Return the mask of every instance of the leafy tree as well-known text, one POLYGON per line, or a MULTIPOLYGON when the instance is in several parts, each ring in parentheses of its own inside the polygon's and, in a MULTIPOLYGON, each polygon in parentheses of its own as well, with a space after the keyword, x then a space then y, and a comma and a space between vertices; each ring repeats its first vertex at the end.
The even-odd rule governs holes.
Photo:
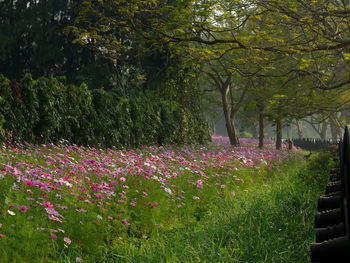
POLYGON ((74 83, 79 84, 83 81, 94 87, 105 86, 107 87, 111 85, 110 77, 114 70, 114 65, 108 60, 99 58, 89 49, 77 44, 73 44, 71 37, 63 30, 74 20, 77 15, 78 8, 83 1, 49 0, 42 0, 36 1, 28 0, 18 1, 10 0, 0 1, 0 72, 10 78, 18 79, 25 73, 30 73, 36 78, 43 76, 66 76, 69 83, 74 83))

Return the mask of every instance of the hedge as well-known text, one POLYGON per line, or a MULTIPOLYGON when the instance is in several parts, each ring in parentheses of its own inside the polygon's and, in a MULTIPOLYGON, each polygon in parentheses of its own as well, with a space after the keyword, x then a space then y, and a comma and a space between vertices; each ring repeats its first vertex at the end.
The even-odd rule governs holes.
POLYGON ((101 89, 91 89, 84 84, 79 86, 65 85, 56 78, 45 78, 33 79, 30 74, 26 74, 20 81, 10 80, 0 74, 0 135, 2 139, 17 142, 42 143, 58 143, 64 140, 74 144, 98 147, 133 147, 141 145, 182 143, 207 142, 210 138, 207 122, 200 112, 194 112, 176 102, 167 101, 160 97, 148 95, 134 98, 121 98, 109 91, 101 89))

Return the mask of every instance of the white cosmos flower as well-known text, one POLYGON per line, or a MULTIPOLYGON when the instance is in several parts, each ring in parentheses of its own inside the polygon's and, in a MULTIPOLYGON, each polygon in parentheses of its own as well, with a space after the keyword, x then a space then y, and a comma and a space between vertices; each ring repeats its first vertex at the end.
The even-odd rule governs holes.
POLYGON ((164 191, 171 195, 172 194, 172 190, 169 188, 164 187, 164 191))
POLYGON ((7 210, 8 214, 12 215, 12 216, 16 215, 16 213, 10 210, 7 210))

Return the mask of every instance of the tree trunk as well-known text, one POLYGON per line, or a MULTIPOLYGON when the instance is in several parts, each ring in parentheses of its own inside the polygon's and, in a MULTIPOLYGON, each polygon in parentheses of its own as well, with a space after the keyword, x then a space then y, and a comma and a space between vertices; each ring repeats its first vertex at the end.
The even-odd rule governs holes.
POLYGON ((261 148, 265 147, 264 146, 264 116, 263 112, 264 108, 263 107, 259 107, 259 143, 258 147, 261 148))
POLYGON ((325 121, 321 124, 317 124, 317 127, 314 123, 310 122, 309 123, 314 130, 319 135, 321 140, 325 140, 326 139, 328 123, 329 122, 325 121))
POLYGON ((238 146, 239 144, 239 142, 237 137, 235 128, 233 120, 231 117, 231 112, 232 110, 228 102, 227 94, 228 93, 224 91, 221 91, 222 99, 222 103, 224 114, 225 122, 228 135, 230 142, 230 144, 234 146, 238 146))
POLYGON ((327 130, 328 123, 329 122, 325 121, 321 124, 321 129, 319 134, 321 139, 322 140, 326 140, 327 130))
POLYGON ((216 124, 214 120, 212 118, 211 120, 211 126, 212 134, 215 135, 216 135, 216 124))
POLYGON ((331 130, 332 138, 333 141, 337 141, 339 137, 340 139, 342 135, 342 134, 341 130, 340 125, 336 117, 336 114, 332 114, 329 119, 330 121, 330 126, 331 130))
POLYGON ((342 112, 345 119, 347 123, 348 126, 350 123, 350 112, 346 110, 345 110, 342 112))
MULTIPOLYGON (((207 73, 212 79, 214 81, 217 88, 220 91, 222 99, 222 104, 224 115, 227 132, 229 138, 230 144, 234 146, 238 146, 239 145, 239 141, 236 134, 236 130, 234 124, 235 110, 234 112, 233 105, 233 101, 232 101, 230 105, 228 96, 231 91, 231 86, 232 73, 229 73, 225 81, 221 78, 220 74, 214 69, 212 70, 216 73, 207 73)), ((234 100, 232 98, 231 96, 231 100, 234 100)), ((231 95, 232 97, 232 92, 231 95)))
POLYGON ((302 124, 300 120, 297 120, 296 123, 297 131, 299 139, 302 139, 304 136, 304 134, 302 130, 302 124))
POLYGON ((280 119, 279 118, 276 122, 276 148, 277 150, 281 150, 282 148, 282 123, 280 119))

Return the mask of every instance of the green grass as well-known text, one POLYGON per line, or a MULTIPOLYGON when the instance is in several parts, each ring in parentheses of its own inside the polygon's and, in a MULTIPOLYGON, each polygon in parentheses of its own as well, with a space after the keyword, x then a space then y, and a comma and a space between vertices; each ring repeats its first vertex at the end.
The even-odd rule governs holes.
POLYGON ((100 262, 241 262, 258 263, 262 262, 275 263, 298 263, 309 262, 308 252, 310 243, 314 241, 314 229, 313 222, 318 197, 322 194, 329 177, 328 171, 332 165, 329 153, 322 153, 312 157, 308 162, 297 158, 286 161, 282 164, 265 181, 255 181, 234 194, 229 192, 221 202, 218 198, 215 203, 211 204, 210 209, 204 208, 199 221, 182 222, 175 226, 166 226, 158 230, 156 235, 151 238, 135 238, 117 239, 109 249, 101 249, 100 262))
MULTIPOLYGON (((314 241, 314 229, 313 222, 318 197, 322 194, 329 177, 328 171, 332 165, 330 153, 314 153, 308 161, 297 154, 284 155, 290 158, 271 163, 258 169, 240 165, 235 158, 222 167, 215 165, 200 165, 206 176, 199 176, 196 172, 185 169, 183 174, 172 179, 168 186, 174 190, 173 194, 166 193, 155 180, 147 180, 139 176, 127 176, 128 188, 122 189, 128 196, 128 200, 138 200, 138 206, 131 206, 126 202, 118 204, 119 193, 104 201, 96 200, 95 204, 87 204, 84 199, 93 199, 87 195, 82 199, 76 198, 77 184, 72 187, 62 187, 60 191, 46 191, 20 183, 15 184, 16 176, 7 175, 2 177, 0 187, 0 234, 6 234, 0 240, 0 263, 11 262, 21 263, 76 262, 76 258, 80 258, 82 262, 126 262, 154 263, 165 262, 204 262, 293 263, 309 262, 308 257, 309 244, 314 241), (41 203, 44 199, 61 206, 66 205, 67 209, 56 208, 64 215, 64 222, 49 221, 45 209, 41 203), (202 188, 192 184, 200 178, 204 181, 202 188), (17 205, 27 205, 28 211, 20 212, 17 205), (126 226, 120 222, 122 218, 126 218, 132 223, 126 226), (87 213, 77 213, 76 208, 86 208, 87 213), (72 239, 71 244, 65 244, 64 237, 72 239), (51 231, 56 231, 57 239, 50 236, 51 231), (37 197, 34 201, 27 197, 37 197), (14 210, 17 215, 10 215, 14 210)), ((45 158, 26 152, 22 155, 10 151, 3 154, 3 172, 8 162, 19 166, 20 161, 26 161, 36 166, 38 162, 42 162, 45 158)), ((106 180, 106 178, 92 173, 81 174, 90 176, 90 180, 106 180)), ((72 159, 78 163, 79 158, 88 158, 89 152, 84 152, 72 159)), ((71 166, 66 165, 63 175, 69 174, 71 166)), ((72 177, 70 183, 78 182, 81 176, 72 177)), ((172 166, 173 172, 183 167, 177 164, 172 166)), ((44 168, 50 164, 46 161, 39 166, 44 168)), ((51 156, 63 156, 54 151, 51 156)), ((129 155, 125 155, 125 160, 132 159, 129 155)), ((64 159, 73 157, 65 154, 64 159)), ((146 155, 145 159, 152 155, 146 155)), ((168 162, 166 167, 172 164, 168 162)))

